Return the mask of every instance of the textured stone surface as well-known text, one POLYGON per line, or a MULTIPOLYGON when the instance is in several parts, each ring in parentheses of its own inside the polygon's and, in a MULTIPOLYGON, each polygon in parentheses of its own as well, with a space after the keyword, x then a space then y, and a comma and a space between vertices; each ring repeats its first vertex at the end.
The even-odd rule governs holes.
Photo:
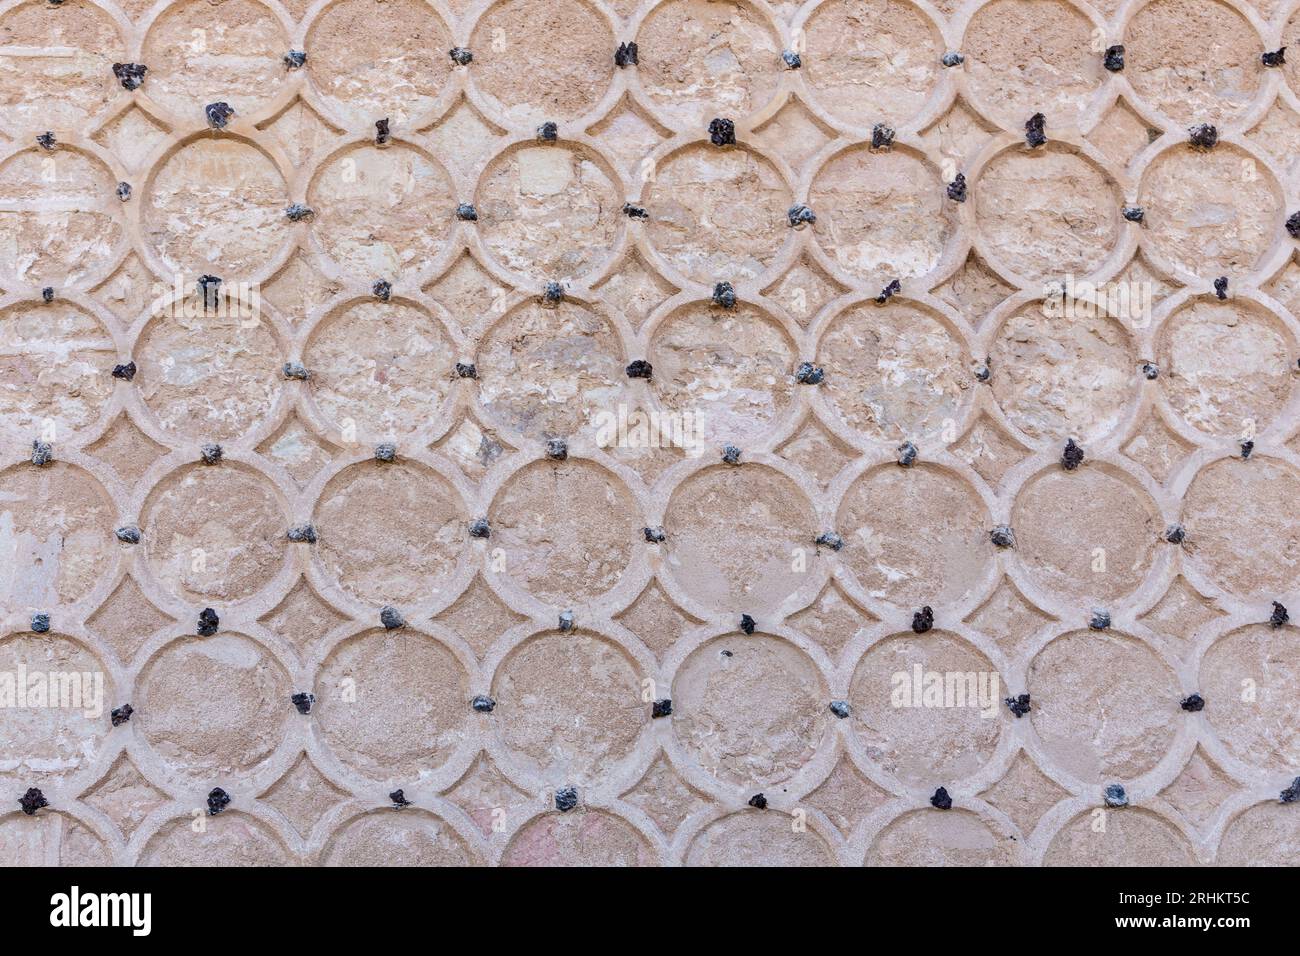
POLYGON ((1284 224, 1300 206, 1300 57, 1268 71, 1259 53, 1300 42, 1295 4, 1181 0, 1001 0, 749 2, 745 0, 291 0, 17 0, 0 21, 0 864, 1077 866, 1293 863, 1300 844, 1300 809, 1276 801, 1300 769, 1300 255, 1284 224), (3 698, 18 669, 103 678, 99 710, 3 698), (111 66, 133 59, 149 67, 137 90, 123 89, 111 66), (987 713, 947 691, 985 680, 987 713), (1215 123, 1219 145, 1193 149, 1187 127, 1215 123), (16 801, 35 785, 51 804, 27 817, 16 801), (1029 147, 1025 122, 1041 111, 1047 143, 1029 147), (714 119, 734 123, 736 144, 710 142, 714 119), (1126 46, 1123 72, 1102 67, 1110 44, 1126 46), (1081 466, 1059 466, 1067 438, 1084 449, 1081 466), (204 117, 214 102, 234 109, 222 130, 204 117), (217 817, 204 808, 214 786, 232 799, 217 817), (1274 600, 1289 606, 1292 624, 1268 626, 1274 600), (195 633, 205 607, 220 618, 215 635, 195 633), (639 60, 616 67, 614 50, 635 41, 639 60), (1128 807, 1104 807, 1109 785, 1123 786, 1128 807), (53 461, 32 465, 33 441, 49 443, 53 461))

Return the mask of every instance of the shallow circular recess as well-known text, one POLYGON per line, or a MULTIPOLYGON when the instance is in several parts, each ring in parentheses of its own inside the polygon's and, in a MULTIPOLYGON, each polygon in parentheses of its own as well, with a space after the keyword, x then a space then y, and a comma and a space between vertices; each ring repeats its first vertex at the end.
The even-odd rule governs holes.
POLYGON ((55 6, 42 0, 32 0, 17 5, 0 17, 0 33, 8 47, 26 48, 27 55, 5 56, 0 64, 0 112, 6 125, 29 130, 80 129, 114 97, 118 85, 112 73, 112 63, 125 59, 123 38, 107 13, 93 3, 76 0, 55 6))
POLYGON ((60 148, 52 154, 36 147, 16 153, 0 165, 0 249, 5 250, 1 262, 5 273, 26 284, 60 286, 79 282, 109 266, 123 237, 122 205, 115 192, 117 183, 110 170, 97 159, 71 148, 60 148))
POLYGON ((806 47, 801 74, 821 105, 842 122, 865 128, 880 122, 902 124, 919 112, 928 100, 938 78, 943 42, 933 22, 906 0, 832 0, 816 8, 804 27, 806 47))
POLYGON ((285 736, 295 714, 288 702, 295 689, 286 671, 265 647, 241 634, 224 631, 210 637, 188 637, 172 641, 147 662, 138 681, 133 725, 164 762, 176 772, 205 779, 254 773, 271 756, 285 736))
POLYGON ((193 441, 230 440, 256 427, 274 403, 282 382, 281 367, 283 351, 273 334, 268 320, 236 297, 222 300, 222 307, 205 313, 201 297, 191 294, 180 300, 160 304, 142 333, 132 356, 138 367, 134 385, 164 430, 193 441))
POLYGON ((226 292, 263 271, 287 238, 289 223, 283 211, 289 200, 285 181, 271 160, 255 146, 233 138, 204 136, 192 140, 165 158, 150 181, 142 201, 141 217, 145 237, 168 265, 182 274, 188 288, 203 273, 221 277, 226 292))
POLYGON ((150 567, 160 584, 183 600, 191 603, 240 601, 254 595, 275 577, 286 557, 288 520, 273 486, 264 476, 242 466, 193 464, 166 477, 150 494, 143 509, 143 538, 150 567))
POLYGON ((420 0, 347 0, 328 6, 310 27, 306 40, 310 78, 327 101, 356 124, 371 128, 378 119, 389 118, 395 129, 406 126, 410 120, 428 112, 450 80, 452 63, 446 51, 453 45, 448 30, 431 5, 420 0))
POLYGON ((990 257, 995 259, 1033 283, 1089 275, 1103 263, 1119 240, 1122 196, 1107 174, 1087 157, 1051 143, 1045 148, 1032 150, 1016 147, 1000 153, 982 170, 972 189, 979 232, 990 257))
POLYGON ((627 489, 615 474, 591 462, 572 459, 562 462, 538 461, 511 476, 497 493, 490 509, 493 549, 502 549, 505 574, 518 586, 542 602, 567 605, 594 600, 616 586, 632 561, 634 544, 641 531, 639 510, 627 489))
POLYGON ((1293 812, 1294 808, 1272 800, 1249 807, 1227 826, 1220 841, 1216 861, 1218 865, 1235 867, 1256 866, 1284 867, 1292 865, 1300 851, 1300 817, 1293 812))
POLYGON ((861 304, 843 312, 828 325, 818 345, 818 362, 827 372, 822 391, 843 424, 869 438, 884 441, 941 441, 944 429, 958 420, 969 403, 974 380, 971 361, 960 339, 928 310, 914 305, 890 300, 886 305, 861 304))
POLYGON ((685 865, 696 867, 741 867, 764 866, 789 867, 833 867, 838 865, 834 852, 823 837, 810 828, 796 829, 792 824, 792 818, 783 813, 741 811, 712 822, 693 838, 686 852, 685 865))
POLYGON ((993 522, 981 498, 963 479, 942 468, 920 463, 905 469, 892 462, 867 471, 850 486, 840 506, 835 526, 846 542, 838 558, 852 572, 860 586, 875 598, 905 607, 926 605, 943 606, 964 603, 989 573, 990 553, 987 533, 993 522))
POLYGON ((440 596, 449 585, 462 552, 467 548, 467 509, 455 488, 444 476, 413 460, 388 463, 365 461, 349 466, 332 478, 323 490, 313 518, 320 538, 315 552, 324 570, 353 598, 373 604, 413 605, 440 596))
MULTIPOLYGON (((190 828, 194 818, 187 815, 167 823, 149 840, 140 855, 139 864, 143 866, 212 867, 281 867, 294 865, 296 861, 281 841, 267 825, 232 806, 217 817, 205 817, 205 831, 197 834, 190 828)), ((252 798, 252 794, 241 791, 231 792, 233 803, 252 798)))
POLYGON ((678 485, 667 506, 664 523, 667 534, 665 567, 689 597, 720 613, 750 613, 760 621, 804 585, 814 562, 799 560, 800 556, 810 558, 810 542, 817 533, 815 513, 802 490, 785 475, 760 464, 718 465, 696 473, 678 485))
POLYGON ((563 143, 519 146, 499 155, 478 180, 477 197, 478 230, 487 250, 504 266, 539 283, 580 278, 596 270, 609 256, 620 228, 621 190, 605 162, 584 146, 563 143))
MULTIPOLYGON (((254 114, 277 95, 289 75, 281 59, 291 43, 280 22, 267 7, 252 0, 223 0, 217 9, 209 2, 189 0, 170 6, 150 27, 144 41, 141 62, 149 67, 143 89, 149 97, 197 126, 204 122, 204 106, 217 101, 227 101, 240 114, 254 114)), ((312 56, 313 73, 317 60, 312 56)))
POLYGON ((117 347, 108 331, 97 318, 76 305, 56 300, 53 304, 16 303, 0 312, 0 432, 6 445, 17 447, 28 443, 53 425, 55 437, 67 436, 97 421, 115 386, 110 373, 117 362, 117 347))
POLYGON ((567 813, 548 813, 531 820, 511 839, 502 856, 501 865, 509 867, 608 867, 653 866, 657 863, 654 852, 644 837, 630 823, 608 812, 579 808, 567 813))
POLYGON ((588 113, 599 102, 611 84, 615 69, 612 52, 618 45, 607 19, 582 0, 506 0, 491 5, 476 24, 469 46, 475 55, 469 72, 475 86, 495 111, 495 118, 510 125, 570 120, 588 113))
POLYGON ((404 813, 397 814, 384 810, 359 817, 331 836, 323 856, 322 865, 341 867, 370 867, 374 866, 415 867, 472 866, 478 862, 461 837, 447 822, 433 814, 408 808, 404 813))
POLYGON ((1253 458, 1248 461, 1232 458, 1216 461, 1202 469, 1189 485, 1183 500, 1183 520, 1190 540, 1196 544, 1185 559, 1208 579, 1239 598, 1269 601, 1279 594, 1294 591, 1300 569, 1300 476, 1288 464, 1264 458, 1253 458))
POLYGON ((734 634, 712 640, 691 653, 677 670, 672 687, 674 734, 686 753, 709 774, 731 785, 758 787, 776 785, 792 778, 812 759, 829 729, 828 691, 817 665, 797 646, 776 636, 734 634))
POLYGON ((1077 7, 1063 0, 996 0, 980 8, 971 19, 960 47, 966 58, 965 68, 971 90, 985 108, 1009 128, 1017 129, 1033 114, 1040 111, 1047 116, 1047 134, 1050 139, 1054 125, 1076 126, 1088 101, 1106 78, 1101 57, 1093 49, 1094 25, 1077 7))
POLYGON ((612 642, 580 631, 573 634, 550 633, 527 640, 511 652, 497 669, 492 688, 498 706, 494 714, 502 741, 515 760, 548 785, 585 784, 610 774, 631 752, 650 719, 650 709, 641 699, 641 673, 626 653, 612 642))
POLYGON ((458 658, 440 642, 409 627, 394 631, 373 629, 341 642, 321 665, 316 684, 313 717, 325 742, 340 761, 362 776, 391 784, 410 783, 439 769, 452 755, 465 737, 470 695, 468 676, 458 658))
POLYGON ((9 867, 75 866, 108 867, 113 864, 112 851, 96 833, 69 814, 52 809, 31 818, 16 812, 7 814, 0 824, 0 866, 9 867))
POLYGON ((86 596, 105 574, 112 572, 116 547, 112 533, 118 510, 97 480, 81 468, 57 461, 39 469, 23 462, 0 474, 0 528, 4 529, 0 551, 6 558, 0 565, 0 609, 7 613, 50 610, 60 604, 70 604, 86 596))
POLYGON ((1159 383, 1170 404, 1189 425, 1216 438, 1231 440, 1268 427, 1290 401, 1295 381, 1296 341, 1284 324, 1264 308, 1243 298, 1221 302, 1208 298, 1191 300, 1162 324, 1158 347, 1159 383))
POLYGON ((379 279, 392 281, 428 270, 443 250, 450 230, 457 198, 443 168, 418 148, 398 143, 381 148, 368 145, 348 149, 332 157, 316 174, 308 191, 308 204, 315 212, 313 232, 326 253, 352 278, 368 282, 379 279))
POLYGON ((0 642, 0 674, 5 674, 5 706, 0 707, 0 776, 8 789, 20 794, 28 787, 55 784, 94 762, 111 727, 107 714, 118 694, 104 664, 83 645, 51 631, 45 634, 18 634, 0 642))
POLYGON ((1030 661, 1026 686, 1034 704, 1030 716, 1043 748, 1057 766, 1079 780, 1097 784, 1131 780, 1151 770, 1167 754, 1177 734, 1179 683, 1171 669, 1142 642, 1117 633, 1079 630, 1054 639, 1030 661))
POLYGON ((703 301, 681 306, 656 327, 649 348, 653 371, 651 386, 663 409, 681 420, 685 437, 711 445, 756 438, 793 402, 797 348, 784 328, 767 314, 746 302, 729 311, 703 301))
POLYGON ((531 440, 541 441, 549 437, 570 437, 608 423, 624 387, 626 359, 618 332, 603 312, 569 299, 551 308, 530 299, 517 306, 489 330, 479 346, 477 362, 479 400, 488 415, 531 440))
POLYGON ((783 66, 780 41, 767 16, 748 3, 707 0, 671 0, 656 7, 643 22, 636 38, 641 52, 637 73, 643 92, 664 116, 678 127, 703 129, 714 116, 738 120, 764 106, 775 93, 783 66))
POLYGON ((765 271, 789 235, 787 216, 793 198, 789 188, 771 162, 745 148, 720 150, 710 145, 690 145, 664 159, 645 188, 645 205, 651 216, 645 227, 649 242, 671 266, 693 281, 709 284, 721 281, 737 282, 752 279, 765 271))
POLYGON ((1207 701, 1204 715, 1228 751, 1240 761, 1271 773, 1292 773, 1300 767, 1300 702, 1294 692, 1300 677, 1300 638, 1295 627, 1273 628, 1266 624, 1253 624, 1233 631, 1211 644, 1201 661, 1199 689, 1207 701))
POLYGON ((991 830, 987 823, 971 810, 957 809, 939 813, 923 809, 906 813, 887 825, 874 840, 863 864, 867 866, 940 867, 1005 867, 1018 865, 1015 844, 991 830))
POLYGON ((1139 391, 1138 357, 1128 331, 1115 319, 1102 313, 1089 299, 1068 297, 1028 303, 1005 320, 990 348, 993 396, 1010 421, 1033 441, 1061 441, 1070 436, 1081 442, 1099 438, 1117 429, 1139 391))
POLYGON ((1043 859, 1043 866, 1059 866, 1105 868, 1120 866, 1149 867, 1191 867, 1199 864, 1194 851, 1180 831, 1170 822, 1152 812, 1137 807, 1118 811, 1105 811, 1105 830, 1097 831, 1097 810, 1089 810, 1075 817, 1059 831, 1048 846, 1043 859))
POLYGON ((1235 145, 1221 143, 1207 153, 1182 144, 1170 148, 1155 159, 1143 174, 1138 203, 1145 210, 1146 247, 1169 263, 1204 279, 1239 276, 1254 270, 1280 232, 1285 213, 1281 191, 1269 170, 1235 145))
POLYGON ((1227 4, 1211 0, 1156 0, 1139 8, 1128 24, 1123 41, 1126 58, 1125 76, 1144 101, 1181 124, 1206 122, 1221 124, 1232 122, 1247 109, 1263 78, 1260 59, 1263 50, 1261 38, 1247 19, 1227 4))
POLYGON ((353 303, 326 319, 314 331, 304 351, 303 362, 311 371, 312 395, 318 407, 339 430, 355 431, 359 437, 392 438, 410 435, 434 425, 449 390, 456 349, 442 323, 425 309, 400 301, 361 300, 353 303))
POLYGON ((910 786, 929 787, 952 783, 974 774, 993 756, 1000 734, 1004 684, 991 662, 969 643, 948 632, 930 631, 920 635, 909 633, 893 636, 871 647, 856 667, 848 693, 853 710, 851 730, 869 754, 884 770, 910 786))
POLYGON ((894 280, 927 275, 939 264, 945 248, 957 228, 953 203, 947 202, 938 169, 902 147, 874 152, 865 146, 853 146, 823 164, 812 184, 809 201, 818 218, 812 229, 823 250, 845 271, 870 283, 872 292, 894 280))
POLYGON ((1020 491, 1011 511, 1018 559, 1033 582, 1076 608, 1080 617, 1093 610, 1089 603, 1119 600, 1134 591, 1143 581, 1155 561, 1155 551, 1165 525, 1149 495, 1129 477, 1107 465, 1085 463, 1083 467, 1069 472, 1055 465, 1031 479, 1020 491))

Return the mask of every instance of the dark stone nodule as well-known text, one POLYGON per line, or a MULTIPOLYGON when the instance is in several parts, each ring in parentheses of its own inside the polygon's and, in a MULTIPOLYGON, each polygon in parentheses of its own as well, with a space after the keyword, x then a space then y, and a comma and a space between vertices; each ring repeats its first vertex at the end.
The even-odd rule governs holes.
POLYGON ((128 182, 120 181, 116 188, 116 194, 120 201, 125 202, 131 198, 132 192, 132 187, 128 182))
POLYGON ((300 362, 296 361, 284 363, 282 370, 285 379, 307 381, 311 376, 309 370, 300 362))
POLYGON ((827 531, 818 535, 815 539, 815 545, 828 547, 837 552, 843 548, 844 544, 843 538, 837 533, 833 531, 827 531))
POLYGON ((1205 702, 1202 696, 1198 693, 1193 693, 1180 701, 1180 706, 1184 711, 1191 712, 1198 712, 1204 710, 1205 702))
POLYGON ((1149 380, 1156 380, 1159 375, 1159 370, 1158 366, 1151 362, 1147 362, 1142 365, 1141 369, 1145 378, 1149 380))
POLYGON ((901 283, 896 277, 888 283, 875 298, 876 304, 884 304, 891 298, 902 291, 901 283))
POLYGON ((110 714, 110 718, 112 726, 119 726, 130 721, 131 717, 135 710, 129 702, 120 707, 112 710, 110 714))
POLYGON ((394 461, 396 456, 396 445, 393 443, 386 442, 375 445, 374 457, 377 462, 390 463, 394 461))
POLYGON ((1099 609, 1093 612, 1089 621, 1089 628, 1095 630, 1105 630, 1111 626, 1111 617, 1108 611, 1099 609))
POLYGON ((1118 72, 1123 71, 1125 64, 1125 47, 1122 45, 1112 45, 1105 50, 1103 64, 1105 69, 1111 72, 1118 72))
POLYGON ((148 69, 145 65, 133 63, 114 63, 112 67, 113 74, 118 80, 123 88, 129 91, 133 91, 139 88, 142 84, 148 69))
POLYGON ((301 203, 293 203, 285 208, 285 214, 288 219, 293 222, 310 221, 314 218, 315 213, 312 208, 301 203))
POLYGON ((987 383, 991 378, 991 359, 987 356, 983 363, 976 367, 973 374, 977 381, 983 383, 987 383))
POLYGON ((1085 454, 1082 448, 1075 442, 1073 438, 1069 438, 1065 446, 1060 460, 1063 468, 1068 471, 1074 470, 1085 460, 1085 454))
POLYGON ((469 533, 471 537, 486 539, 490 537, 490 525, 488 519, 484 518, 477 518, 469 523, 469 533))
POLYGON ((565 292, 561 283, 553 281, 547 283, 543 291, 542 298, 543 302, 550 305, 556 305, 562 302, 565 297, 565 292))
POLYGON ((944 54, 940 60, 944 67, 951 68, 961 65, 964 62, 965 56, 959 52, 951 51, 944 54))
POLYGON ((291 695, 291 702, 300 714, 305 715, 309 714, 315 701, 315 695, 305 692, 298 692, 291 695))
POLYGON ((802 65, 801 55, 797 52, 792 50, 784 50, 782 53, 782 59, 788 69, 800 69, 802 65))
POLYGON ((1127 221, 1135 223, 1142 223, 1144 220, 1145 212, 1143 208, 1139 206, 1124 206, 1122 212, 1123 218, 1127 221))
POLYGON ((36 142, 47 151, 51 151, 57 148, 58 144, 54 135, 50 130, 36 136, 36 142))
POLYGON ((640 221, 648 220, 649 214, 647 210, 643 207, 635 205, 629 202, 625 202, 622 208, 623 214, 632 219, 640 221))
POLYGON ((477 695, 472 699, 471 704, 474 711, 481 713, 490 713, 494 710, 496 703, 492 697, 485 695, 477 695))
POLYGON ((642 359, 637 359, 628 364, 625 370, 627 377, 649 379, 652 377, 653 367, 649 361, 642 359))
POLYGON ((896 132, 894 128, 882 123, 878 123, 873 126, 871 137, 871 149, 878 150, 891 148, 894 142, 896 132))
POLYGON ((219 304, 220 288, 223 282, 220 277, 205 274, 196 279, 196 290, 205 310, 215 310, 219 304))
POLYGON ((49 633, 51 626, 51 621, 50 614, 46 612, 39 612, 32 615, 30 622, 30 628, 33 633, 49 633))
POLYGON ((295 526, 290 528, 287 533, 288 540, 295 543, 302 543, 315 544, 317 541, 317 532, 313 525, 309 524, 295 526))
POLYGON ((220 621, 219 616, 213 608, 209 607, 204 609, 199 613, 196 631, 199 636, 207 637, 215 635, 219 628, 220 621))
POLYGON ((724 448, 722 454, 722 461, 728 464, 739 465, 742 454, 741 449, 736 446, 728 443, 724 448))
POLYGON ((1267 51, 1261 54, 1261 62, 1266 67, 1279 67, 1285 65, 1285 55, 1286 45, 1275 51, 1267 51))
POLYGON ((575 626, 575 617, 572 610, 565 610, 559 614, 558 621, 558 629, 562 632, 568 633, 573 631, 575 626))
POLYGON ((137 365, 132 361, 128 361, 127 363, 115 365, 112 371, 112 377, 129 382, 133 380, 137 371, 137 365))
POLYGON ((663 543, 666 539, 666 530, 661 526, 655 526, 653 527, 645 527, 643 531, 646 543, 663 543))
POLYGON ((753 617, 746 613, 741 616, 739 627, 742 632, 747 635, 752 635, 755 631, 756 627, 756 623, 753 617))
POLYGON ((1027 692, 1013 697, 1004 698, 1004 702, 1014 716, 1019 719, 1032 710, 1031 697, 1027 692))
POLYGON ((461 47, 455 47, 449 50, 449 56, 456 65, 463 66, 469 65, 473 59, 473 54, 471 50, 461 47))
POLYGON ((388 117, 375 121, 375 135, 374 140, 375 144, 380 146, 388 144, 391 139, 391 134, 388 117))
POLYGON ((709 123, 708 130, 711 143, 719 147, 736 145, 734 121, 726 118, 715 118, 709 123))
POLYGON ((851 706, 846 700, 832 700, 829 705, 829 709, 833 715, 840 719, 845 719, 849 717, 851 713, 851 706))
POLYGON ((548 121, 539 126, 536 131, 536 136, 539 141, 546 142, 555 142, 558 138, 558 128, 556 122, 548 121))
POLYGON ((816 216, 812 209, 805 204, 796 204, 791 206, 787 213, 788 224, 792 227, 797 227, 807 224, 811 224, 816 222, 816 216))
POLYGON ((652 718, 661 718, 671 716, 672 712, 672 703, 671 699, 666 698, 652 701, 652 718))
POLYGON ((942 810, 948 810, 952 808, 953 802, 946 788, 941 786, 934 793, 931 797, 929 802, 934 808, 942 810))
POLYGON ((210 129, 224 129, 235 114, 235 110, 227 103, 223 101, 208 104, 205 108, 205 116, 210 129))
POLYGON ((1111 784, 1106 787, 1104 793, 1104 799, 1106 806, 1114 808, 1121 808, 1129 806, 1129 801, 1124 786, 1117 784, 1111 784))
POLYGON ((32 444, 32 453, 30 459, 31 463, 36 466, 41 467, 48 465, 54 460, 54 456, 52 444, 46 441, 34 440, 32 444))
POLYGON ((1167 542, 1174 544, 1181 544, 1185 540, 1186 534, 1184 526, 1178 523, 1170 525, 1166 530, 1164 537, 1167 542))
POLYGON ((1285 223, 1286 230, 1291 237, 1295 239, 1300 239, 1300 210, 1289 216, 1285 223))
POLYGON ((556 809, 562 813, 572 811, 578 804, 578 792, 576 788, 572 786, 567 786, 556 790, 554 800, 556 809))
POLYGON ((1279 602, 1273 600, 1272 605, 1272 612, 1269 621, 1270 627, 1279 628, 1286 624, 1289 620, 1289 613, 1287 608, 1279 602))
POLYGON ((298 69, 305 65, 307 55, 304 51, 294 50, 290 50, 284 54, 282 59, 286 67, 290 69, 298 69))
POLYGON ((392 292, 392 284, 387 280, 380 279, 373 282, 371 288, 372 295, 381 301, 388 302, 392 292))
POLYGON ((637 42, 624 42, 619 45, 614 54, 614 61, 616 66, 620 68, 639 64, 639 54, 637 42))
POLYGON ((756 809, 765 810, 768 806, 768 801, 763 793, 757 793, 748 800, 748 805, 756 809))
POLYGON ((1255 446, 1255 442, 1251 440, 1247 440, 1240 443, 1242 461, 1243 460, 1249 460, 1253 452, 1255 446))
POLYGON ((1026 131, 1026 142, 1029 148, 1034 149, 1046 144, 1047 140, 1045 133, 1045 116, 1041 113, 1035 113, 1025 122, 1024 127, 1026 131))
POLYGON ((557 461, 563 461, 567 459, 568 455, 568 448, 567 443, 564 439, 558 438, 550 438, 546 444, 546 454, 547 458, 557 461))
POLYGON ((141 532, 138 526, 134 525, 125 525, 115 530, 115 535, 122 543, 134 545, 139 543, 141 539, 141 532))
POLYGON ((401 809, 412 804, 406 797, 403 789, 399 788, 389 793, 388 798, 394 809, 401 809))
POLYGON ((383 627, 388 630, 403 628, 406 623, 404 616, 394 607, 390 605, 386 605, 380 609, 380 621, 383 627))
POLYGON ((737 303, 737 297, 733 287, 730 282, 723 281, 715 284, 712 294, 712 299, 713 303, 723 308, 731 309, 735 307, 737 303))
POLYGON ((821 367, 813 365, 811 362, 803 362, 797 367, 795 375, 796 381, 802 384, 813 385, 819 385, 824 379, 824 371, 821 367))
POLYGON ((918 634, 925 633, 932 629, 934 622, 934 615, 931 607, 927 605, 922 607, 919 611, 914 612, 913 618, 911 624, 911 629, 918 634))
POLYGON ((1300 801, 1300 777, 1296 777, 1289 786, 1281 791, 1279 795, 1279 802, 1283 804, 1288 804, 1300 801))
POLYGON ((898 456, 897 461, 900 466, 905 467, 910 467, 915 461, 918 455, 918 450, 915 444, 909 440, 905 442, 898 447, 898 456))
POLYGON ((477 372, 476 365, 472 363, 463 363, 457 362, 455 366, 455 374, 460 378, 473 379, 477 379, 477 372))
POLYGON ((39 810, 49 806, 49 802, 39 788, 31 787, 17 800, 23 813, 29 816, 33 815, 39 810))
POLYGON ((457 219, 461 221, 474 222, 478 221, 478 214, 475 206, 468 203, 459 203, 455 212, 457 219))
POLYGON ((1213 282, 1213 286, 1216 297, 1220 300, 1226 300, 1229 282, 1228 277, 1225 276, 1216 278, 1213 282))
POLYGON ((209 466, 219 464, 223 458, 224 453, 221 445, 214 443, 207 443, 200 447, 200 455, 202 463, 209 466))
POLYGON ((964 203, 968 197, 968 191, 965 176, 961 173, 957 173, 953 181, 947 185, 946 190, 948 198, 957 203, 964 203))
POLYGON ((1013 547, 1015 542, 1013 529, 1007 525, 999 525, 994 527, 990 533, 991 540, 997 547, 1004 548, 1013 547))
POLYGON ((1195 148, 1205 150, 1211 149, 1218 143, 1218 130, 1213 124, 1202 123, 1189 128, 1188 132, 1190 145, 1195 148))
POLYGON ((229 794, 222 788, 216 787, 209 792, 207 799, 208 815, 213 816, 217 815, 225 810, 232 800, 229 794))
POLYGON ((42 300, 45 304, 52 303, 55 297, 55 295, 53 287, 44 287, 41 292, 42 300))

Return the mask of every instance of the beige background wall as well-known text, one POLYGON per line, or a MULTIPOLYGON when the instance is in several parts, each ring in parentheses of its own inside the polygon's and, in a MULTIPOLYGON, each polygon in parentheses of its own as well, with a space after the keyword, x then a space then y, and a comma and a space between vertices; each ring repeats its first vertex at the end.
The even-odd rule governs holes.
POLYGON ((1284 222, 1296 208, 1300 49, 1278 69, 1259 58, 1300 36, 1297 3, 827 0, 806 3, 586 0, 27 2, 0 4, 0 669, 103 674, 105 711, 0 706, 0 859, 7 863, 1080 864, 1291 862, 1300 846, 1300 809, 1276 801, 1300 766, 1300 646, 1294 626, 1268 627, 1274 599, 1300 612, 1297 266, 1284 222), (895 707, 895 674, 996 676, 992 706, 895 707), (689 425, 694 447, 646 447, 644 431, 605 441, 600 426, 650 411, 689 425), (205 314, 193 291, 202 274, 257 303, 250 313, 205 314), (1220 143, 1208 152, 1186 144, 1191 124, 1215 123, 1220 143), (236 110, 225 130, 208 130, 203 107, 221 100, 236 110), (135 92, 113 79, 117 61, 149 67, 135 92), (710 120, 733 119, 738 146, 710 145, 710 120), (1030 150, 1023 125, 1043 112, 1048 144, 1030 150), (1069 282, 1076 297, 1054 311, 1043 284, 1069 282), (29 817, 16 799, 32 786, 51 804, 29 817), (1074 471, 1059 465, 1067 437, 1087 455, 1074 471), (233 799, 218 817, 202 813, 214 786, 233 799), (203 607, 221 616, 216 636, 195 635, 203 607), (997 700, 1026 693, 1033 709, 1019 719, 997 700), (1110 784, 1125 787, 1128 808, 1101 809, 1110 784), (1104 49, 1124 44, 1124 71, 1103 69, 1104 49), (721 281, 735 286, 734 310, 709 302, 721 281), (640 64, 616 67, 613 52, 636 41, 640 64), (53 463, 28 462, 36 439, 51 440, 53 463), (895 129, 893 147, 870 148, 876 123, 895 129), (796 381, 802 361, 825 370, 820 385, 796 381), (380 628, 382 605, 398 608, 406 628, 380 628), (933 608, 932 631, 908 627, 922 605, 933 608), (555 791, 573 786, 578 807, 558 812, 555 791), (816 223, 789 225, 793 205, 809 205, 816 223), (546 459, 551 438, 567 440, 567 461, 546 459), (107 710, 131 703, 133 719, 113 727, 107 710), (969 186, 961 204, 945 188, 960 172, 969 186), (307 523, 318 540, 289 542, 287 530, 307 523), (306 716, 289 702, 296 691, 317 696, 306 716), (540 301, 547 282, 562 283, 563 303, 540 301), (624 372, 638 358, 653 364, 649 380, 624 372), (373 460, 379 442, 396 444, 395 462, 373 460), (1089 308, 1085 278, 1111 307, 1089 308))

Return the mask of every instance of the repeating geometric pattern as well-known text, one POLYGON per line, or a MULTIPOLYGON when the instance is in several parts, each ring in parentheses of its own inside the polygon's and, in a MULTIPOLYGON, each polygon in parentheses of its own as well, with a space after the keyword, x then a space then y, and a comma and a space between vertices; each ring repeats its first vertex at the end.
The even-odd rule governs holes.
POLYGON ((158 0, 0 3, 0 614, 0 666, 104 672, 106 713, 2 709, 0 859, 55 864, 1186 864, 1290 862, 1300 842, 1300 813, 1277 798, 1300 769, 1300 647, 1294 626, 1269 627, 1272 602, 1300 602, 1300 263, 1284 222, 1300 205, 1300 67, 1260 59, 1300 37, 1299 0, 966 0, 752 0, 158 0), (1006 695, 1031 694, 1028 714, 891 708, 891 674, 995 671, 1006 695), (619 409, 630 428, 652 416, 698 426, 702 454, 601 435, 619 409), (1100 305, 1053 316, 1046 287, 1100 288, 1100 305), (1130 806, 1098 815, 1110 784, 1124 786, 1130 806), (26 816, 16 798, 36 785, 50 806, 26 816), (1218 145, 1192 148, 1188 128, 1213 123, 1218 145), (135 89, 114 75, 114 63, 148 67, 135 89), (1044 114, 1046 145, 1027 145, 1026 120, 1044 114), (712 120, 733 121, 735 145, 711 142, 712 120), (195 287, 200 275, 222 279, 211 309, 195 287), (1085 450, 1081 467, 1060 466, 1067 438, 1085 450), (232 797, 220 815, 204 815, 214 786, 232 797), (221 620, 214 636, 195 633, 206 607, 221 620), (51 442, 53 462, 31 464, 36 440, 51 442), (932 631, 909 626, 922 605, 933 608, 932 631), (712 301, 721 282, 735 289, 734 309, 712 301), (129 702, 134 716, 114 727, 106 711, 129 702), (381 627, 382 607, 397 608, 405 627, 381 627))

